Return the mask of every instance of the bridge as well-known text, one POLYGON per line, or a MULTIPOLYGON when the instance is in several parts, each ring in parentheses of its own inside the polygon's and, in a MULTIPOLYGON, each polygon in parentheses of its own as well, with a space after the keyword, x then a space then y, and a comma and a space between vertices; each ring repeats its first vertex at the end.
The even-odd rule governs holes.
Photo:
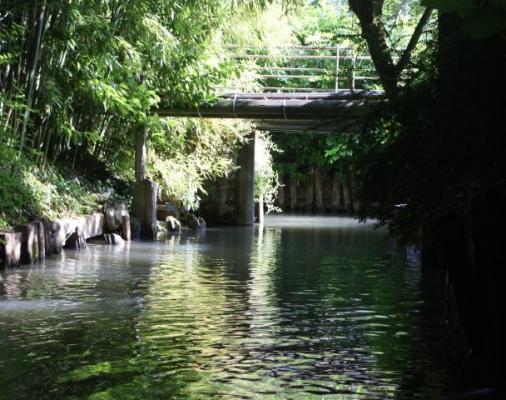
MULTIPOLYGON (((338 47, 296 46, 273 49, 257 47, 244 48, 231 46, 232 57, 247 67, 240 78, 229 85, 216 88, 217 101, 211 104, 205 104, 197 108, 160 108, 157 115, 171 117, 240 118, 251 120, 256 129, 276 133, 302 133, 331 134, 359 130, 363 125, 367 114, 385 98, 384 93, 380 85, 370 56, 358 54, 352 49, 338 47)), ((134 197, 134 213, 141 221, 141 230, 148 232, 144 237, 149 237, 156 223, 156 189, 153 182, 145 180, 146 136, 141 130, 137 135, 136 162, 136 175, 137 185, 134 197)), ((246 145, 239 151, 238 160, 236 207, 236 224, 241 225, 252 225, 254 221, 254 178, 255 134, 252 133, 246 145)))
POLYGON ((273 132, 296 133, 332 133, 359 129, 367 113, 385 97, 381 87, 370 56, 359 54, 348 48, 321 46, 296 46, 280 48, 251 47, 245 48, 231 46, 232 56, 240 62, 247 62, 247 69, 240 79, 229 86, 217 87, 218 100, 212 104, 207 104, 195 109, 173 108, 162 108, 157 113, 162 116, 200 117, 209 118, 242 118, 254 121, 257 129, 273 132))

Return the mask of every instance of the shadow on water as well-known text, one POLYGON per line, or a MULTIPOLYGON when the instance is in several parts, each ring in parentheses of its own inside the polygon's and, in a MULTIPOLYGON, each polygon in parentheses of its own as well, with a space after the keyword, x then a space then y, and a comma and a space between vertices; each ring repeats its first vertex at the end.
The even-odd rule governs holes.
POLYGON ((443 297, 427 276, 423 280, 419 268, 403 260, 389 261, 392 249, 383 232, 345 218, 277 217, 268 218, 264 227, 210 229, 203 235, 172 236, 156 243, 134 242, 123 248, 91 246, 81 253, 66 253, 60 258, 50 259, 43 265, 2 272, 0 283, 0 383, 2 399, 60 398, 125 399, 281 398, 309 399, 332 398, 442 398, 453 381, 450 364, 444 352, 443 297))

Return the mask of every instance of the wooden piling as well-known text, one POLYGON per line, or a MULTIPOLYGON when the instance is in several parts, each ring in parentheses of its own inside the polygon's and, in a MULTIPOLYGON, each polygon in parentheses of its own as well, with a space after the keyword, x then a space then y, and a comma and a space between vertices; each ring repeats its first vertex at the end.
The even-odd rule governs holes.
POLYGON ((341 210, 342 208, 342 193, 341 195, 342 190, 340 177, 338 172, 336 171, 335 170, 333 177, 332 183, 331 202, 331 208, 333 212, 337 212, 341 210))
POLYGON ((131 231, 130 216, 128 215, 123 215, 122 218, 121 233, 121 237, 126 241, 130 241, 131 239, 131 231))
POLYGON ((319 168, 315 168, 314 171, 314 208, 315 212, 320 213, 324 212, 323 195, 322 173, 319 168))
POLYGON ((289 176, 289 187, 290 207, 290 211, 296 211, 298 201, 297 196, 297 181, 293 176, 289 176))
POLYGON ((17 232, 0 232, 0 267, 7 268, 12 268, 17 266, 20 264, 21 254, 21 247, 22 237, 21 233, 17 232))

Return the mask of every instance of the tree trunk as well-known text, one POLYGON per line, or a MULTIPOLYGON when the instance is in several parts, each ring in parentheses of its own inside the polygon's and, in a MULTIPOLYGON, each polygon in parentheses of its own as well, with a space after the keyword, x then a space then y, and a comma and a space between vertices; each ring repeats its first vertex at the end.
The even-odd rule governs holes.
POLYGON ((382 18, 382 14, 383 0, 349 0, 350 9, 355 13, 359 20, 363 36, 367 43, 372 60, 385 90, 389 95, 394 94, 397 90, 397 82, 398 76, 387 41, 387 33, 382 18))
MULTIPOLYGON (((23 150, 26 134, 28 121, 30 116, 31 109, 33 102, 33 97, 35 82, 35 76, 37 71, 43 31, 45 10, 45 5, 43 2, 37 15, 35 33, 29 53, 27 69, 28 76, 27 80, 26 107, 23 117, 20 140, 19 153, 21 155, 23 150)), ((34 6, 36 10, 38 9, 36 1, 34 6)))

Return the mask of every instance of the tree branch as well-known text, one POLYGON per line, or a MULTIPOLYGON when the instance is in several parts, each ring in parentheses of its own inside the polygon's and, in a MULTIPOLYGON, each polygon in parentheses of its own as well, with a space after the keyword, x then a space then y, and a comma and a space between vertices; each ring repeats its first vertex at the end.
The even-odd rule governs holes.
POLYGON ((429 8, 426 8, 419 21, 413 33, 407 46, 399 60, 396 66, 397 72, 399 76, 403 69, 407 66, 411 59, 411 55, 417 44, 431 15, 433 9, 429 8))
POLYGON ((367 43, 371 57, 386 92, 390 95, 394 95, 397 90, 397 84, 398 74, 392 58, 391 51, 387 42, 387 33, 382 18, 382 12, 383 0, 349 0, 350 8, 358 18, 361 26, 362 35, 367 43))

